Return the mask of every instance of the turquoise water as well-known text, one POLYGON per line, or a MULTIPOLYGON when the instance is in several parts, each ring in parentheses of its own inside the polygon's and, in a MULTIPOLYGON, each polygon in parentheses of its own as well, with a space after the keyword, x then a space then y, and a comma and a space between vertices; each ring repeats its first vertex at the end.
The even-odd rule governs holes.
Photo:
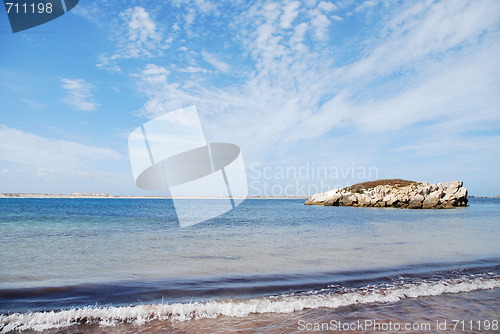
MULTIPOLYGON (((500 262, 500 199, 471 199, 469 207, 450 210, 410 210, 375 208, 304 206, 302 200, 247 200, 233 211, 204 223, 185 228, 179 228, 172 202, 168 200, 126 199, 0 199, 0 313, 4 313, 4 331, 14 320, 5 316, 14 312, 80 309, 87 306, 108 307, 141 307, 155 303, 188 305, 193 302, 228 301, 239 302, 274 296, 281 298, 298 298, 292 293, 325 294, 335 297, 348 291, 357 293, 368 286, 374 286, 373 291, 382 291, 380 287, 389 284, 396 294, 415 284, 429 283, 428 290, 418 292, 415 296, 423 296, 437 286, 455 285, 465 281, 471 283, 460 291, 497 287, 500 262)), ((192 202, 193 210, 209 210, 219 200, 185 200, 192 202)), ((308 309, 316 302, 301 296, 300 300, 308 309)), ((225 315, 215 309, 190 311, 225 315)))

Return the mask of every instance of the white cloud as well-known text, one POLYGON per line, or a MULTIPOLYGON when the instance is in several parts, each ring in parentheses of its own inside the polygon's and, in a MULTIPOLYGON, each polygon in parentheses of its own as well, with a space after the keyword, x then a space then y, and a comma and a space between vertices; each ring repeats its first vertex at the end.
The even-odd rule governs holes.
POLYGON ((405 66, 414 66, 414 63, 424 58, 440 56, 452 49, 475 41, 477 37, 496 26, 499 18, 500 2, 457 0, 456 1, 426 2, 421 1, 413 4, 407 9, 388 22, 381 41, 377 42, 370 54, 351 66, 349 70, 353 81, 362 76, 378 76, 405 66))
POLYGON ((162 36, 155 23, 148 12, 143 8, 138 6, 129 9, 122 13, 121 16, 127 26, 126 39, 122 41, 122 52, 121 57, 128 58, 146 57, 156 55, 166 46, 162 44, 162 36))
POLYGON ((106 55, 101 55, 98 57, 99 61, 96 65, 97 68, 105 70, 110 72, 121 73, 123 72, 123 70, 120 66, 116 65, 113 65, 112 62, 118 58, 116 57, 110 57, 106 55))
POLYGON ((100 105, 95 102, 91 93, 92 85, 86 81, 82 79, 75 79, 61 78, 62 86, 66 91, 66 95, 62 99, 62 101, 74 108, 79 110, 86 111, 93 111, 100 105))
POLYGON ((386 36, 372 45, 373 49, 358 61, 343 67, 330 69, 331 75, 339 85, 335 96, 326 103, 307 121, 310 125, 301 129, 306 132, 315 130, 321 134, 335 128, 350 126, 364 132, 374 132, 388 133, 426 122, 438 122, 444 129, 450 125, 443 120, 452 119, 456 122, 453 135, 474 125, 482 124, 480 128, 489 122, 496 124, 500 121, 494 111, 498 101, 498 80, 500 73, 497 67, 492 66, 500 56, 500 42, 494 34, 489 36, 484 34, 494 26, 494 15, 487 15, 485 3, 444 1, 433 5, 419 3, 402 14, 396 19, 392 20, 386 36), (460 20, 468 29, 454 29, 460 20))
POLYGON ((185 22, 185 27, 189 32, 190 27, 193 23, 196 17, 196 13, 194 9, 193 8, 189 8, 191 9, 188 9, 188 13, 184 16, 185 22))
POLYGON ((478 49, 472 54, 461 54, 454 57, 449 56, 444 66, 434 67, 428 71, 422 71, 420 78, 415 78, 416 82, 406 89, 389 97, 371 99, 362 104, 358 123, 365 129, 372 131, 387 131, 391 129, 404 127, 424 121, 437 120, 444 118, 459 119, 465 121, 464 127, 473 125, 469 117, 471 110, 474 110, 474 119, 478 122, 483 122, 488 120, 497 104, 495 96, 498 92, 494 88, 500 76, 500 70, 491 68, 490 64, 500 57, 500 44, 495 46, 491 44, 478 49))
POLYGON ((160 34, 157 31, 156 24, 152 20, 149 15, 144 8, 140 7, 135 7, 127 11, 125 15, 128 17, 129 39, 131 42, 145 43, 149 41, 159 41, 161 38, 160 34))
POLYGON ((315 35, 316 39, 321 40, 325 40, 328 36, 328 30, 330 26, 332 20, 337 21, 341 21, 342 19, 340 16, 329 13, 337 8, 333 3, 323 1, 318 4, 317 8, 309 10, 309 14, 311 18, 311 24, 315 29, 315 35))
MULTIPOLYGON (((182 24, 186 33, 191 34, 191 27, 198 18, 198 16, 205 16, 212 13, 215 17, 219 15, 218 8, 218 2, 214 1, 204 0, 196 0, 192 1, 180 0, 176 0, 172 2, 177 8, 179 12, 185 11, 181 18, 184 22, 180 24, 182 24)), ((174 25, 174 30, 180 29, 178 21, 174 25)))
POLYGON ((140 110, 135 113, 137 114, 149 118, 161 115, 166 112, 178 109, 196 101, 198 101, 178 83, 172 82, 174 83, 169 82, 169 75, 170 73, 166 68, 152 64, 148 64, 141 72, 136 75, 138 79, 138 89, 147 96, 148 100, 140 110))
POLYGON ((214 55, 207 52, 203 50, 201 53, 203 57, 203 59, 214 67, 214 68, 223 73, 225 73, 229 72, 231 68, 230 65, 217 59, 214 55))
POLYGON ((207 13, 213 12, 217 10, 217 3, 212 1, 206 0, 195 0, 194 2, 195 4, 201 12, 206 14, 207 13))
MULTIPOLYGON (((224 91, 187 82, 179 83, 172 81, 170 73, 162 67, 161 74, 152 72, 156 65, 149 64, 140 77, 139 87, 150 98, 140 114, 153 115, 196 102, 206 104, 209 110, 228 111, 239 109, 238 118, 249 118, 244 124, 254 123, 265 141, 266 131, 274 135, 281 133, 283 138, 291 134, 294 140, 322 135, 336 127, 354 124, 362 131, 386 131, 390 128, 401 128, 426 120, 433 120, 453 113, 457 90, 464 93, 468 86, 477 96, 489 86, 495 87, 495 73, 481 68, 480 64, 491 64, 494 56, 487 56, 484 50, 479 52, 476 43, 486 43, 476 38, 495 26, 498 11, 487 6, 487 1, 451 1, 411 3, 387 22, 378 39, 369 40, 364 52, 355 62, 339 67, 322 48, 316 48, 314 38, 327 39, 335 5, 325 1, 307 4, 312 8, 302 8, 298 2, 256 3, 237 22, 245 33, 244 46, 255 63, 255 68, 237 85, 233 85, 224 91), (402 68, 416 73, 402 82, 397 79, 403 76, 402 68), (383 76, 384 85, 376 83, 383 76), (456 61, 465 56, 461 64, 456 61)), ((213 54, 201 50, 202 57, 221 72, 228 72, 230 64, 223 63, 213 54)), ((207 71, 199 67, 190 66, 179 71, 207 71)), ((366 8, 376 4, 372 1, 367 1, 360 5, 366 8)), ((480 100, 468 97, 469 107, 480 100)), ((243 132, 253 138, 252 129, 247 129, 243 132)), ((490 102, 493 94, 489 94, 486 100, 490 102)), ((222 121, 232 123, 229 117, 222 121)))
POLYGON ((193 73, 199 72, 204 73, 210 73, 210 71, 204 68, 199 67, 195 66, 189 66, 187 67, 179 70, 182 72, 193 73))
POLYGON ((324 40, 326 38, 327 34, 327 30, 330 24, 330 21, 328 17, 318 9, 314 9, 310 11, 312 25, 315 27, 315 34, 316 38, 320 40, 324 40))
POLYGON ((337 6, 334 4, 330 2, 321 1, 318 6, 318 10, 319 9, 323 11, 329 12, 334 10, 337 9, 337 6))
POLYGON ((304 53, 308 50, 307 46, 303 43, 305 38, 305 35, 309 28, 308 24, 304 22, 301 23, 295 27, 293 35, 290 38, 290 46, 299 53, 304 53))
POLYGON ((362 12, 370 8, 371 7, 375 6, 377 4, 376 1, 372 0, 367 0, 362 3, 354 9, 354 12, 362 12))
POLYGON ((299 13, 298 8, 300 7, 300 3, 297 1, 293 1, 284 6, 283 15, 282 13, 280 20, 280 24, 281 28, 287 29, 291 27, 294 20, 298 17, 299 13))
POLYGON ((122 68, 116 64, 120 59, 139 58, 150 58, 162 56, 165 49, 169 49, 172 39, 171 35, 165 39, 163 30, 154 20, 151 14, 144 7, 136 6, 125 10, 118 16, 119 20, 113 27, 114 33, 114 38, 117 42, 117 47, 115 51, 111 53, 107 53, 99 55, 99 62, 96 66, 103 69, 114 72, 122 72, 122 68))
MULTIPOLYGON (((391 19, 379 39, 370 41, 365 52, 357 61, 340 67, 317 55, 306 40, 310 22, 296 22, 292 28, 293 33, 288 35, 281 28, 279 18, 280 6, 270 5, 262 10, 254 9, 253 15, 261 18, 248 45, 256 62, 256 70, 244 84, 215 97, 210 95, 202 96, 201 101, 213 101, 218 110, 225 110, 224 117, 214 121, 213 129, 229 128, 243 142, 254 146, 284 143, 288 145, 306 139, 320 138, 339 129, 347 129, 361 134, 380 133, 386 137, 380 144, 372 143, 375 152, 387 142, 397 146, 398 136, 412 128, 416 135, 426 129, 426 136, 440 141, 442 147, 450 147, 454 138, 460 138, 465 142, 463 133, 471 129, 478 131, 497 126, 500 122, 497 110, 500 73, 495 65, 500 56, 500 43, 494 31, 500 10, 487 6, 487 2, 475 1, 444 1, 436 3, 425 2, 391 19), (449 130, 444 137, 439 137, 444 128, 449 130), (304 44, 302 49, 294 46, 304 44)), ((431 150, 433 139, 420 142, 422 151, 431 150)), ((470 139, 481 147, 480 138, 470 139)), ((405 144, 408 150, 419 146, 405 144)), ((472 143, 463 147, 476 147, 472 143)))
MULTIPOLYGON (((34 178, 45 182, 77 177, 82 169, 92 171, 92 173, 100 173, 95 166, 97 162, 105 162, 107 163, 121 159, 121 155, 110 149, 90 146, 70 141, 51 139, 28 133, 2 125, 0 125, 0 159, 4 164, 9 163, 16 171, 12 173, 14 178, 23 175, 30 175, 34 178)), ((8 172, 8 168, 4 168, 1 173, 8 172)))
MULTIPOLYGON (((136 76, 138 88, 148 100, 137 114, 151 117, 195 103, 201 113, 207 112, 206 125, 209 135, 222 139, 232 138, 246 149, 260 149, 260 154, 270 151, 284 152, 305 141, 318 144, 315 153, 323 154, 324 144, 345 154, 359 155, 337 146, 339 142, 376 157, 387 144, 394 150, 404 146, 404 152, 414 154, 419 144, 423 151, 438 139, 442 148, 451 147, 451 141, 460 137, 465 143, 463 132, 472 127, 478 131, 499 123, 498 115, 499 77, 497 61, 500 57, 498 30, 500 2, 476 0, 445 0, 441 1, 411 1, 395 7, 396 2, 360 2, 294 1, 256 2, 238 7, 238 17, 224 17, 224 12, 208 6, 205 12, 226 28, 220 45, 207 47, 207 35, 221 33, 218 29, 211 30, 199 19, 204 12, 193 2, 177 2, 183 8, 178 17, 179 34, 173 42, 179 52, 169 59, 177 63, 167 67, 148 58, 136 76), (360 31, 349 32, 348 41, 343 41, 335 27, 350 23, 338 16, 348 11, 359 16, 360 31), (185 81, 186 73, 211 73, 197 82, 185 81), (201 59, 213 66, 219 72, 200 67, 201 59), (447 129, 445 135, 438 137, 441 128, 447 129), (184 32, 186 21, 192 31, 184 32), (218 80, 221 73, 225 73, 224 80, 218 80), (420 140, 425 133, 429 140, 420 140)), ((480 145, 489 141, 473 138, 480 145)))

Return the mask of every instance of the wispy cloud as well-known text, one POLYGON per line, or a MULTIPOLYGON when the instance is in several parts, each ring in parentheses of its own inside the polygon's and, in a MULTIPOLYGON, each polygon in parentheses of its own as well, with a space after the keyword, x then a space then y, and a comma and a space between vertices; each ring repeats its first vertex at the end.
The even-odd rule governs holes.
MULTIPOLYGON (((298 144, 304 142, 312 143, 308 151, 323 154, 323 144, 347 156, 354 156, 352 147, 382 164, 379 158, 389 146, 395 156, 404 151, 417 165, 422 152, 439 152, 430 146, 437 141, 443 149, 452 147, 452 141, 464 143, 469 139, 481 145, 497 140, 492 137, 487 140, 466 134, 468 130, 487 131, 500 128, 499 99, 499 74, 500 42, 499 35, 500 3, 484 0, 400 1, 267 1, 218 3, 206 1, 188 2, 178 0, 173 3, 179 14, 168 22, 168 27, 177 27, 169 33, 176 51, 171 55, 163 52, 165 39, 158 16, 132 8, 127 11, 126 22, 131 22, 132 12, 136 14, 133 35, 127 23, 129 43, 119 43, 122 54, 137 55, 142 62, 131 70, 138 89, 147 100, 137 114, 148 118, 195 103, 201 114, 205 113, 207 133, 215 138, 232 138, 246 149, 255 150, 263 157, 271 144, 279 152, 293 151, 298 144), (366 146, 352 138, 367 138, 366 146), (166 58, 153 58, 161 53, 166 58)), ((473 156, 472 144, 466 145, 469 156, 473 156)))
POLYGON ((229 71, 231 67, 230 65, 217 59, 214 55, 204 51, 201 52, 204 60, 210 64, 216 69, 221 72, 225 73, 229 72, 229 71))
POLYGON ((192 1, 178 0, 174 0, 173 3, 177 10, 184 14, 180 16, 180 20, 175 24, 177 27, 182 26, 185 31, 190 34, 192 32, 191 27, 197 18, 212 14, 216 16, 219 15, 218 6, 219 2, 215 1, 205 0, 196 0, 192 1))
POLYGON ((296 1, 289 2, 291 3, 286 4, 282 14, 280 18, 280 27, 284 29, 290 28, 292 25, 295 19, 298 17, 299 13, 300 2, 296 1))
POLYGON ((127 31, 121 46, 123 53, 121 56, 127 58, 134 58, 142 56, 150 56, 162 50, 166 46, 161 44, 162 42, 162 36, 155 23, 150 16, 150 14, 143 8, 138 6, 127 10, 121 15, 127 27, 127 31))
MULTIPOLYGON (((180 85, 178 89, 187 94, 185 102, 199 100, 200 110, 217 110, 219 114, 208 119, 208 133, 220 138, 233 138, 249 151, 259 151, 252 156, 262 156, 269 148, 269 143, 290 151, 294 145, 304 140, 323 141, 337 133, 356 133, 355 137, 373 138, 370 142, 371 154, 355 142, 359 152, 366 151, 382 167, 386 163, 375 156, 389 144, 394 155, 404 152, 417 163, 420 155, 437 157, 452 148, 457 161, 466 161, 458 156, 467 156, 472 159, 487 155, 498 138, 466 135, 468 130, 486 131, 500 127, 500 114, 496 112, 498 104, 500 71, 495 64, 500 57, 500 41, 495 33, 500 11, 481 1, 443 1, 435 3, 427 2, 411 4, 379 25, 383 27, 380 35, 369 36, 361 53, 350 62, 343 60, 339 66, 328 52, 315 48, 313 40, 325 38, 330 28, 336 8, 332 7, 329 12, 317 7, 303 9, 294 6, 300 15, 285 14, 289 4, 253 6, 248 12, 250 25, 244 44, 255 63, 255 69, 240 84, 223 90, 206 87, 186 90, 180 85), (330 18, 320 29, 313 21, 318 13, 330 18), (401 142, 401 136, 408 138, 401 142)), ((338 154, 353 155, 344 148, 350 140, 344 138, 333 148, 338 154)), ((454 169, 452 158, 447 166, 454 169)), ((171 95, 171 103, 177 98, 171 95)), ((367 3, 366 8, 375 4, 367 3)))
POLYGON ((171 83, 169 79, 170 71, 164 67, 152 64, 147 64, 143 70, 134 75, 138 80, 137 86, 140 91, 147 96, 148 100, 141 109, 135 113, 148 118, 163 114, 167 111, 171 111, 186 106, 190 103, 194 103, 197 99, 185 88, 180 84, 175 82, 171 83))
POLYGON ((354 12, 362 12, 369 9, 371 7, 376 5, 377 3, 376 1, 372 0, 367 0, 363 2, 358 6, 354 9, 354 12))
POLYGON ((189 67, 179 69, 179 71, 183 72, 192 73, 200 72, 203 73, 210 73, 211 71, 206 69, 206 68, 199 67, 195 66, 187 66, 189 67))
POLYGON ((119 20, 115 27, 114 38, 117 42, 116 50, 112 53, 101 54, 97 66, 112 71, 121 72, 122 68, 116 64, 120 59, 139 58, 150 58, 162 56, 164 51, 170 47, 171 38, 164 36, 164 29, 159 27, 152 17, 151 13, 141 6, 136 6, 124 10, 119 16, 119 20))
POLYGON ((74 79, 62 78, 62 87, 66 90, 66 94, 62 99, 62 101, 74 108, 78 110, 87 111, 94 111, 99 105, 93 98, 91 91, 93 87, 90 83, 82 79, 74 79))
POLYGON ((109 149, 90 146, 75 142, 55 139, 51 139, 32 134, 2 125, 0 125, 0 154, 2 161, 16 164, 17 168, 31 174, 32 177, 40 178, 44 180, 53 180, 65 177, 70 177, 77 176, 80 171, 85 170, 89 170, 96 171, 94 164, 97 161, 110 161, 121 159, 121 155, 115 151, 109 149))
POLYGON ((39 103, 33 100, 28 98, 25 98, 21 100, 32 109, 36 110, 40 109, 46 105, 39 103))
POLYGON ((309 14, 311 17, 311 21, 312 25, 315 29, 315 35, 316 39, 320 40, 324 40, 328 35, 328 29, 330 25, 332 20, 339 21, 343 19, 340 16, 329 13, 337 8, 331 3, 322 1, 317 7, 317 8, 309 10, 309 14))

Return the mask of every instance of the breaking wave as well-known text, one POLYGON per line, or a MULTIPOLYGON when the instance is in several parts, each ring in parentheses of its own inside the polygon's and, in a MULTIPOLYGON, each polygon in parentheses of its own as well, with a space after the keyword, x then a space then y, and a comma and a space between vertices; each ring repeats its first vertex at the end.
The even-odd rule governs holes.
POLYGON ((327 308, 337 308, 350 305, 374 303, 392 303, 407 298, 413 298, 496 288, 500 287, 500 276, 494 273, 487 274, 467 274, 456 278, 422 280, 409 282, 403 279, 391 283, 367 285, 354 288, 344 288, 337 286, 329 286, 323 289, 305 292, 238 300, 224 300, 192 303, 154 304, 114 307, 86 307, 58 311, 19 313, 0 315, 0 333, 6 333, 11 331, 26 330, 41 331, 85 324, 98 324, 102 326, 112 326, 122 323, 144 324, 154 320, 167 320, 186 321, 194 319, 215 318, 222 316, 235 317, 245 317, 251 314, 272 313, 289 313, 306 309, 327 308))

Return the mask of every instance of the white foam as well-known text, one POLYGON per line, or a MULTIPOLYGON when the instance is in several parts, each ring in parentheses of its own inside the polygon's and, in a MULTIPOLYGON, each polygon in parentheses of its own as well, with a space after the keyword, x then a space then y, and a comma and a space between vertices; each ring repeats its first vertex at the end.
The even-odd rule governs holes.
POLYGON ((86 323, 99 324, 103 326, 111 326, 121 323, 143 324, 153 320, 175 320, 182 321, 205 318, 216 318, 220 316, 243 317, 253 314, 266 313, 289 313, 305 309, 326 308, 335 308, 357 304, 397 302, 402 299, 472 291, 500 287, 500 276, 492 277, 474 277, 455 279, 449 279, 432 282, 421 282, 392 286, 384 285, 367 287, 344 292, 314 293, 299 295, 288 295, 242 300, 214 301, 203 303, 177 304, 158 304, 103 308, 91 307, 59 311, 26 313, 19 313, 0 316, 0 329, 1 333, 17 330, 32 330, 39 331, 67 327, 78 324, 86 323))

